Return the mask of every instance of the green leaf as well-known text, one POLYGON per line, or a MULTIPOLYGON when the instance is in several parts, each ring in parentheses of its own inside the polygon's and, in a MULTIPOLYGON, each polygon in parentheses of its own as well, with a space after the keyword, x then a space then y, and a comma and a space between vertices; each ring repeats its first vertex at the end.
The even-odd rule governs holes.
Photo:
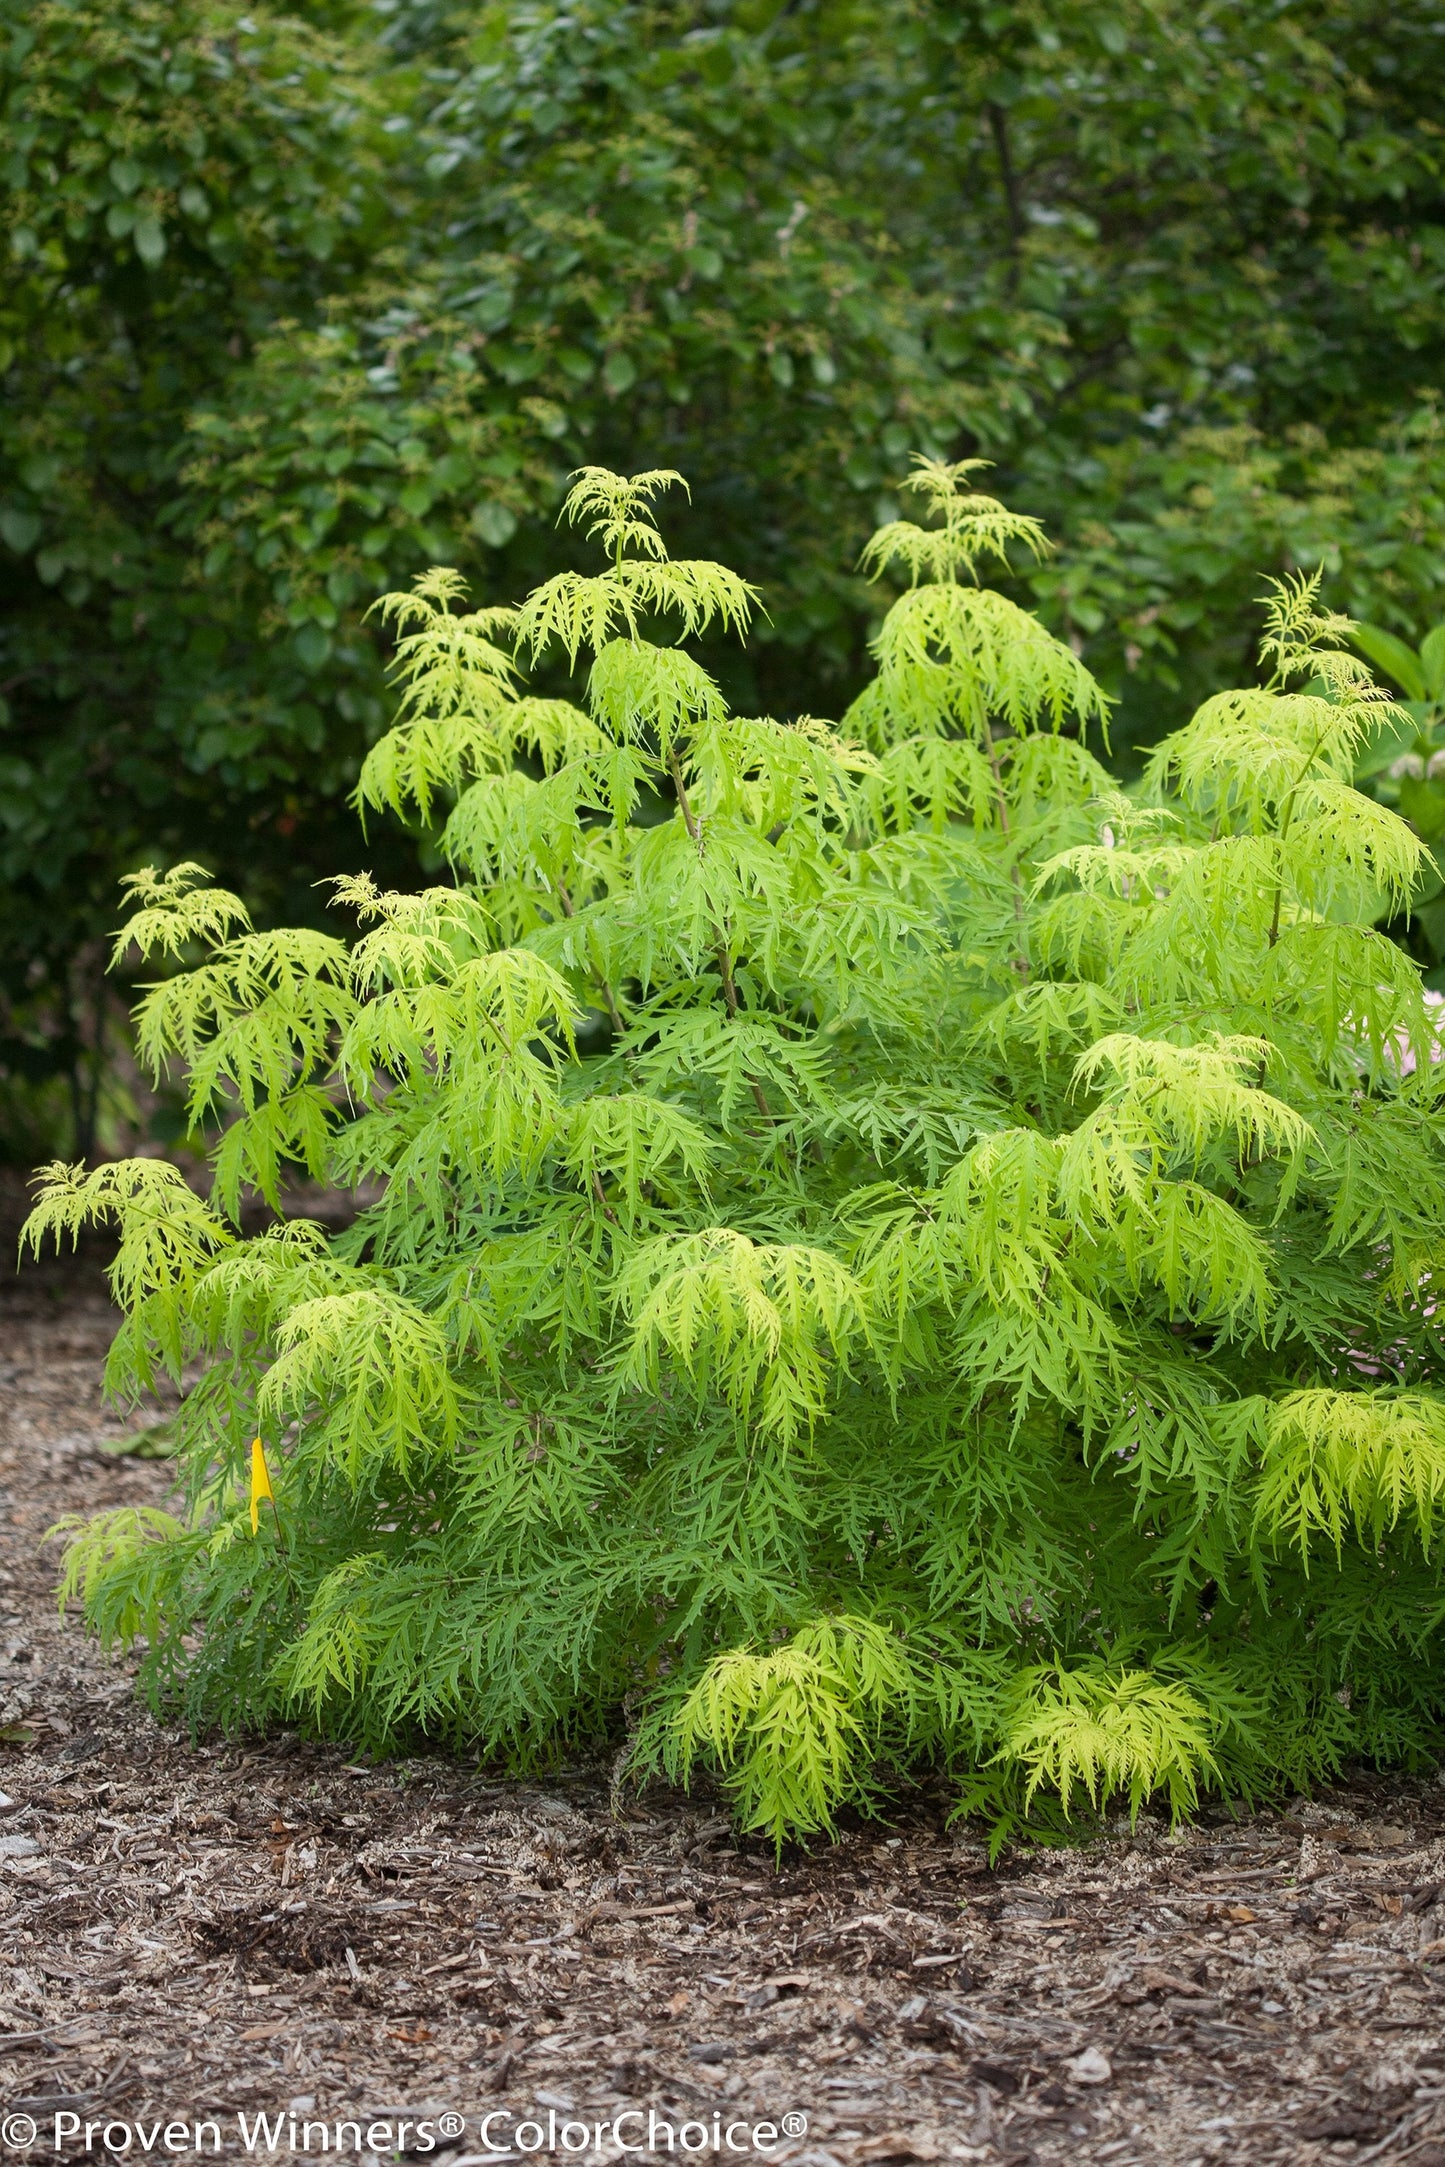
POLYGON ((1357 623, 1351 627, 1350 637, 1365 655, 1389 675, 1411 699, 1419 701, 1429 697, 1421 657, 1395 634, 1374 625, 1357 623))
POLYGON ((304 668, 311 672, 319 671, 329 659, 332 649, 331 636, 324 627, 316 622, 304 624, 297 632, 294 639, 295 650, 304 668))
POLYGON ((1370 737, 1353 767, 1354 780, 1363 782, 1385 771, 1400 757, 1414 749, 1420 731, 1421 717, 1405 714, 1387 722, 1386 726, 1370 737))
POLYGON ((1426 634, 1419 651, 1424 681, 1424 696, 1433 702, 1445 702, 1445 624, 1439 624, 1426 634))
POLYGON ((160 263, 166 252, 166 240, 159 221, 152 213, 143 213, 136 219, 133 230, 133 239, 136 252, 148 268, 153 268, 160 263))
POLYGON ((0 535, 11 550, 20 555, 28 554, 38 539, 43 523, 37 514, 8 506, 0 509, 0 535))
POLYGON ((494 500, 485 500, 474 508, 469 521, 471 527, 490 547, 502 548, 517 531, 518 521, 515 513, 507 506, 494 500))

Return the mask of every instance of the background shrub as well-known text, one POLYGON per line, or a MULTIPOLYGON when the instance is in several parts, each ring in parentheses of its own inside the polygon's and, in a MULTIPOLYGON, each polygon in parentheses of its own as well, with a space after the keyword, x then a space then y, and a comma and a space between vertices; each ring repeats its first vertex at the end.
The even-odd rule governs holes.
MULTIPOLYGON (((1244 663, 1257 571, 1326 565, 1331 600, 1416 640, 1441 614, 1440 446, 1431 395, 1442 366, 1436 9, 1337 0, 1305 17, 1258 0, 857 7, 848 0, 590 0, 503 8, 312 1, 289 12, 210 0, 0 3, 1 213, 9 271, 0 302, 0 699, 0 990, 7 1007, 0 1052, 20 1128, 52 1101, 87 1152, 96 1138, 98 963, 118 872, 196 857, 242 892, 262 925, 318 918, 314 885, 349 849, 343 797, 386 719, 382 646, 362 621, 372 599, 433 563, 458 564, 483 600, 511 603, 564 561, 554 522, 572 468, 677 463, 694 482, 678 545, 749 566, 767 608, 746 651, 714 640, 705 657, 739 710, 840 712, 864 680, 879 607, 853 563, 872 526, 892 513, 911 447, 998 459, 1004 489, 1067 541, 1057 564, 1014 584, 1122 702, 1115 752, 1124 763, 1244 663)), ((383 820, 370 848, 385 879, 411 879, 416 847, 383 820)), ((577 693, 555 656, 544 689, 577 693)))

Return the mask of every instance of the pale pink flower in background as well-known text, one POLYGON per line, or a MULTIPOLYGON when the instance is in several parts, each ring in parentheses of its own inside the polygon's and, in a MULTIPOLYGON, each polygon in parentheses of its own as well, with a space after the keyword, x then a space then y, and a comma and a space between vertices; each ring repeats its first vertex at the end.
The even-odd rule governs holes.
MULTIPOLYGON (((1445 1022, 1445 993, 1425 989, 1423 995, 1433 1030, 1433 1040, 1429 1059, 1433 1065, 1445 1057, 1445 1047, 1442 1043, 1441 1032, 1445 1022)), ((1402 1075, 1408 1075, 1416 1069, 1417 1062, 1414 1050, 1407 1041, 1397 1040, 1400 1050, 1399 1070, 1402 1075)))

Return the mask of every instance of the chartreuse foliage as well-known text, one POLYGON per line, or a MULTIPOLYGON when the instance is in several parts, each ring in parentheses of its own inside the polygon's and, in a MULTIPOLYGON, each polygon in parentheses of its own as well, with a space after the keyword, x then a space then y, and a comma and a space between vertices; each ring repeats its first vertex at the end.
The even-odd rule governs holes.
POLYGON ((118 1220, 116 1392, 201 1366, 181 1413, 182 1498, 174 1517, 117 1513, 72 1528, 66 1583, 103 1636, 144 1639, 148 1690, 198 1723, 291 1720, 379 1747, 422 1734, 529 1761, 631 1722, 633 1765, 720 1769, 746 1822, 780 1840, 876 1802, 897 1770, 933 1762, 1002 1830, 1020 1818, 1310 1783, 1353 1754, 1408 1761, 1433 1753, 1440 1710, 1445 1397, 1436 1291, 1445 1214, 1440 1067, 1415 965, 1373 926, 1414 892, 1422 846, 1395 812, 1351 787, 1356 764, 1401 719, 1306 581, 1268 598, 1261 682, 1209 698, 1126 798, 1097 760, 1107 705, 1075 655, 977 575, 1043 535, 971 487, 968 469, 918 463, 919 518, 885 526, 868 556, 908 580, 876 638, 877 675, 842 725, 738 716, 676 635, 745 630, 756 600, 731 570, 668 556, 654 513, 674 475, 582 472, 568 503, 603 562, 551 578, 516 611, 465 612, 458 580, 436 572, 385 605, 400 627, 401 719, 364 765, 358 802, 440 818, 454 880, 410 896, 339 881, 359 937, 258 931, 193 865, 137 878, 123 943, 166 965, 137 1015, 145 1057, 187 1075, 192 1119, 218 1128, 211 1203, 154 1160, 46 1172, 28 1239, 118 1220), (298 1220, 243 1238, 238 1206, 295 1163, 359 1188, 360 1216, 339 1238, 298 1220), (551 650, 587 667, 585 705, 527 697, 524 671, 551 650), (247 1450, 263 1436, 277 1505, 250 1530, 247 1450))

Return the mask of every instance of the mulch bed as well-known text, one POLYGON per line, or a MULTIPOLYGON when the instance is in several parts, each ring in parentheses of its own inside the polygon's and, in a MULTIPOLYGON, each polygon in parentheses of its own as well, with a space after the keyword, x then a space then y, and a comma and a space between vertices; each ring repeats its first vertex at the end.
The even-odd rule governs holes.
POLYGON ((164 1498, 166 1464, 101 1452, 122 1425, 100 1402, 99 1368, 115 1323, 95 1254, 5 1283, 0 1312, 0 2114, 29 2113, 40 2127, 31 2159, 102 2157, 103 2138, 53 2147, 55 2114, 116 2123, 218 2119, 228 2156, 245 2156, 234 2116, 295 2110, 298 2121, 453 2111, 468 2123, 444 2159, 521 2158, 508 2140, 518 2121, 610 2120, 626 2107, 699 2124, 807 2120, 770 2155, 800 2167, 903 2161, 1147 2163, 1385 2161, 1445 2167, 1445 1789, 1430 1781, 1364 1779, 1273 1814, 1211 1815, 1179 1837, 1152 1823, 1069 1851, 1008 1853, 992 1870, 975 1835, 949 1833, 940 1797, 782 1862, 734 1833, 716 1798, 654 1791, 615 1800, 601 1764, 527 1784, 439 1756, 371 1766, 289 1736, 193 1744, 137 1708, 127 1674, 53 1607, 54 1555, 37 1546, 61 1512, 164 1498))

